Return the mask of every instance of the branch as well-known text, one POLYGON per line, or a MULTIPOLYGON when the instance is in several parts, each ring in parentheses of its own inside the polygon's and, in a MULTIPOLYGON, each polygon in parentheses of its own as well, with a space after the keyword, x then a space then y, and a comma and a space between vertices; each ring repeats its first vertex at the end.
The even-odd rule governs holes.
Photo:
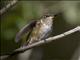
POLYGON ((68 31, 58 35, 53 37, 50 37, 44 40, 42 40, 38 42, 32 44, 25 47, 22 47, 15 50, 10 54, 9 55, 1 56, 1 60, 2 59, 9 57, 10 57, 17 54, 22 53, 27 50, 35 47, 46 43, 52 42, 54 40, 59 39, 66 36, 79 31, 80 33, 80 26, 77 26, 77 27, 68 31))
POLYGON ((17 0, 13 0, 12 2, 11 0, 9 4, 8 4, 0 10, 0 15, 4 14, 7 10, 17 3, 17 0))

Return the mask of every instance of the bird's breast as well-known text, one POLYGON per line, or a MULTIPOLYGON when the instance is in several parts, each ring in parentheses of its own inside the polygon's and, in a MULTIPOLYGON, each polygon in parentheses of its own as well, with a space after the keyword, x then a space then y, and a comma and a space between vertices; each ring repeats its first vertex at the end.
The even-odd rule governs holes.
POLYGON ((49 33, 52 29, 51 30, 52 25, 48 25, 44 23, 40 23, 36 24, 36 25, 33 30, 31 34, 29 40, 30 38, 30 43, 38 41, 45 38, 48 33, 49 35, 49 33))
POLYGON ((51 30, 52 25, 42 24, 44 25, 40 28, 45 32, 47 32, 51 30))

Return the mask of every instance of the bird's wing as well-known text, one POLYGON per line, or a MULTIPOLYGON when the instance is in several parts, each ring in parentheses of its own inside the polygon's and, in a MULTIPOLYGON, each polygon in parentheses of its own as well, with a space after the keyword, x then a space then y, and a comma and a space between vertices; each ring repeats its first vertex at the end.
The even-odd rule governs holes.
POLYGON ((34 25, 35 27, 36 21, 33 21, 23 27, 17 34, 15 40, 16 42, 20 42, 19 41, 23 35, 29 31, 29 30, 33 29, 34 25))

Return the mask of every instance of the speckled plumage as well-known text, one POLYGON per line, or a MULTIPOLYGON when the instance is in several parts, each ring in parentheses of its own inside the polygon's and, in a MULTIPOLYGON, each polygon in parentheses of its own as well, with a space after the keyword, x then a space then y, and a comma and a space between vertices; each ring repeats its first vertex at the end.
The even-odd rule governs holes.
MULTIPOLYGON (((52 19, 48 19, 47 18, 45 19, 45 18, 38 21, 36 24, 36 26, 33 28, 33 30, 28 40, 29 40, 29 44, 33 43, 34 42, 41 40, 41 39, 45 39, 46 37, 48 37, 49 34, 51 32, 52 29, 52 23, 54 23, 52 22, 52 19)), ((48 17, 49 18, 49 17, 48 17)))
POLYGON ((20 39, 20 38, 24 33, 30 31, 28 30, 32 30, 28 37, 28 41, 27 39, 26 42, 22 45, 25 46, 23 45, 28 45, 38 41, 44 39, 48 37, 52 29, 53 20, 54 16, 43 16, 41 19, 35 22, 30 23, 29 25, 24 28, 24 26, 22 30, 21 28, 21 30, 17 35, 16 40, 19 39, 20 39), (34 25, 34 26, 33 27, 33 25, 34 25))

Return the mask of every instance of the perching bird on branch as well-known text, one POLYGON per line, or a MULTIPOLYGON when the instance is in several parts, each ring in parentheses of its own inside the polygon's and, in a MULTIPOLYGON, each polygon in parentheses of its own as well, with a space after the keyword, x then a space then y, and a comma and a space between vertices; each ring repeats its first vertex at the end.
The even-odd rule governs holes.
POLYGON ((44 15, 41 19, 37 21, 33 21, 22 28, 18 33, 16 37, 16 41, 17 43, 20 39, 21 41, 22 36, 28 33, 27 37, 26 35, 27 39, 26 37, 26 42, 22 44, 24 45, 22 46, 26 46, 30 44, 31 44, 40 40, 46 39, 48 37, 52 30, 53 21, 54 19, 53 20, 54 16, 48 15, 44 15))
MULTIPOLYGON (((46 38, 48 38, 52 30, 53 22, 54 19, 53 20, 54 16, 49 15, 49 14, 45 15, 40 20, 37 20, 37 21, 33 21, 25 26, 18 32, 18 34, 16 35, 16 42, 17 42, 22 39, 21 38, 25 36, 26 38, 25 41, 22 43, 22 47, 26 46, 31 44, 40 41, 40 40, 45 40, 46 38)), ((30 59, 29 60, 33 59, 32 60, 38 60, 41 59, 41 56, 42 56, 42 49, 41 48, 37 48, 37 47, 32 49, 30 52, 30 55, 32 54, 32 57, 30 58, 30 56, 29 56, 30 59), (32 53, 33 53, 33 54, 32 53), (39 56, 38 56, 39 55, 39 56)), ((28 57, 27 60, 28 60, 28 57)), ((29 54, 28 54, 29 55, 29 54)))

